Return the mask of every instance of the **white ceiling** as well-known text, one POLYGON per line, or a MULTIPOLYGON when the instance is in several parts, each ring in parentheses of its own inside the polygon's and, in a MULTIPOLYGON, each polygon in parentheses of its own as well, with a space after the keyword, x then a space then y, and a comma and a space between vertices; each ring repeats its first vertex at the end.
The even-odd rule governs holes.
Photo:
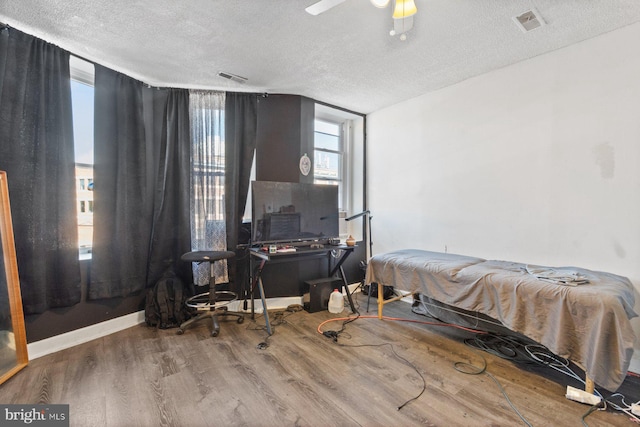
POLYGON ((388 34, 393 25, 390 8, 377 10, 368 0, 349 0, 319 16, 311 16, 303 10, 316 0, 9 0, 0 0, 0 21, 44 39, 85 58, 125 73, 152 85, 237 91, 299 94, 360 113, 368 113, 419 95, 607 32, 640 21, 640 0, 416 0, 418 11, 406 42, 388 34), (534 7, 548 25, 524 34, 511 18, 534 7), (235 83, 216 76, 220 70, 249 78, 246 84, 235 83))

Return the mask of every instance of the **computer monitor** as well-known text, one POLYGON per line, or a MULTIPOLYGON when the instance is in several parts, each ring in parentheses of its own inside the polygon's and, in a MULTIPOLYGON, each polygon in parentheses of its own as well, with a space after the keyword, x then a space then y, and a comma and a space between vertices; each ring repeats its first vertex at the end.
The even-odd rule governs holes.
POLYGON ((266 181, 253 181, 252 186, 252 244, 325 241, 329 239, 339 237, 339 222, 338 187, 333 185, 308 184, 266 181))

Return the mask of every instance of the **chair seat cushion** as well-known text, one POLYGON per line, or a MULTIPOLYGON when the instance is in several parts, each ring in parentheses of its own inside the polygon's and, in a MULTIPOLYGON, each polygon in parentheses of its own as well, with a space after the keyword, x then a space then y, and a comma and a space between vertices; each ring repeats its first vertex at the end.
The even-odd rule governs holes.
POLYGON ((181 260, 191 262, 214 262, 220 260, 227 259, 235 257, 235 252, 229 251, 194 251, 185 253, 181 256, 181 260))

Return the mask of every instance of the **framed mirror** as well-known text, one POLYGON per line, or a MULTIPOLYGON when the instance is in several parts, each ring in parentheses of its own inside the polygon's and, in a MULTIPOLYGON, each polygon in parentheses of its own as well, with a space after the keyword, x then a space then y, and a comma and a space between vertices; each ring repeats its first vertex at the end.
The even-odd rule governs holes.
POLYGON ((25 327, 20 288, 11 216, 6 172, 0 171, 0 228, 1 252, 0 261, 0 385, 28 364, 28 358, 25 327))

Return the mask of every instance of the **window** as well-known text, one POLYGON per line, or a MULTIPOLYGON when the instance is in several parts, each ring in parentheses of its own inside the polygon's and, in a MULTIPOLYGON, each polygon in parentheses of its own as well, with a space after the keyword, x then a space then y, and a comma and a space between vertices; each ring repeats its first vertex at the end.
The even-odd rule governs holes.
POLYGON ((78 220, 78 246, 81 259, 90 255, 93 241, 93 140, 94 106, 94 69, 92 64, 75 57, 71 56, 70 62, 71 72, 71 88, 75 155, 76 193, 78 220))
POLYGON ((346 178, 349 166, 346 160, 346 156, 347 139, 343 127, 348 127, 348 120, 336 121, 329 119, 317 119, 316 117, 314 131, 314 184, 334 185, 338 186, 339 208, 339 218, 340 234, 341 238, 346 238, 350 233, 344 220, 347 216, 346 212, 349 210, 348 201, 348 195, 350 192, 346 178))
POLYGON ((344 191, 343 179, 344 173, 343 168, 344 162, 343 141, 341 129, 341 124, 324 121, 320 120, 316 120, 314 134, 314 182, 317 184, 326 184, 339 186, 339 204, 341 209, 345 208, 343 191, 344 191))
POLYGON ((363 219, 345 222, 344 218, 360 213, 365 209, 364 184, 364 134, 365 116, 347 111, 324 104, 316 103, 315 108, 314 143, 314 182, 321 184, 338 185, 339 189, 340 225, 340 237, 345 238, 350 234, 359 241, 363 241, 363 219))

